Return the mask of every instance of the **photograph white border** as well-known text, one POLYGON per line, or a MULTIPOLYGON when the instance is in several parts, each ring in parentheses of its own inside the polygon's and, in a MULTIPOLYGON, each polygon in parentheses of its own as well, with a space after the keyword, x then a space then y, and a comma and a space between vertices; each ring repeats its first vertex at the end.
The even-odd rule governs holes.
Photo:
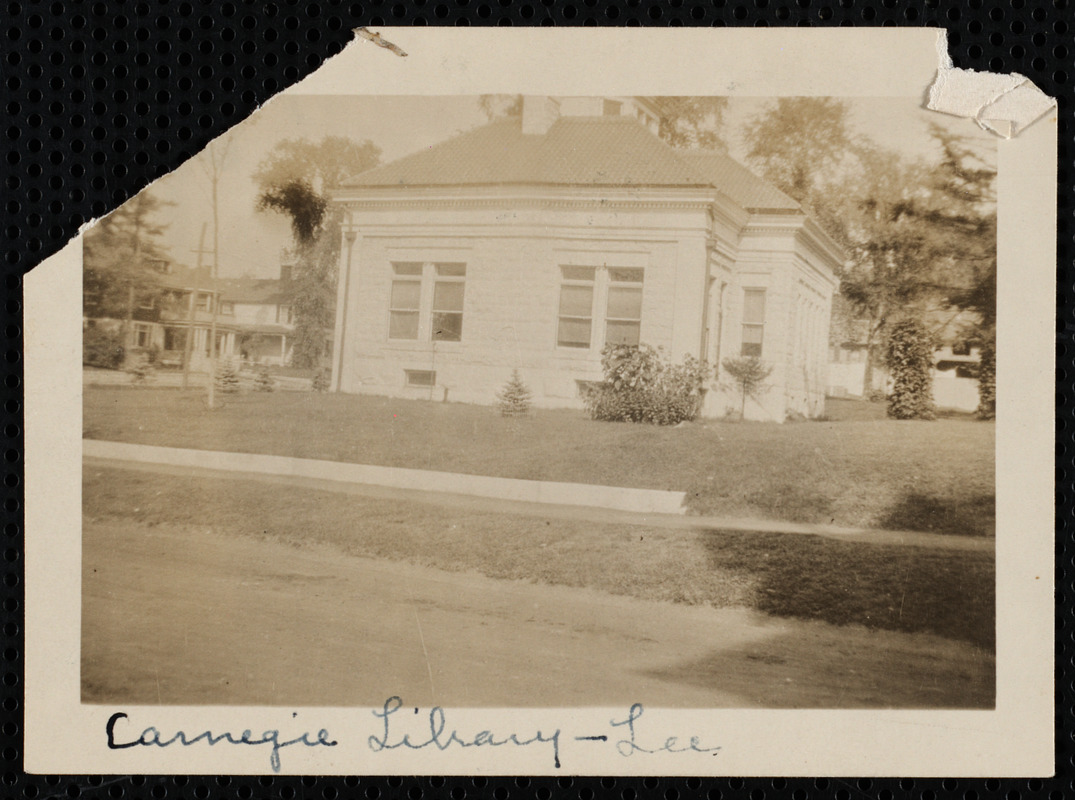
MULTIPOLYGON (((722 748, 716 753, 619 753, 613 743, 582 745, 573 736, 608 731, 610 719, 625 719, 628 708, 512 709, 448 709, 449 725, 471 733, 487 729, 528 739, 536 731, 562 730, 559 770, 545 746, 373 752, 367 738, 380 730, 370 708, 92 706, 79 704, 81 452, 81 240, 77 239, 25 277, 26 614, 24 764, 32 773, 267 773, 271 767, 266 747, 107 748, 105 724, 119 710, 168 736, 173 732, 279 730, 281 740, 325 728, 338 746, 281 750, 281 774, 538 774, 882 776, 1045 776, 1053 774, 1053 539, 1056 112, 998 146, 999 221, 997 443, 997 705, 993 711, 679 710, 646 709, 647 735, 659 743, 672 735, 722 748)), ((380 33, 409 53, 405 59, 360 38, 289 93, 413 94, 688 95, 891 97, 924 99, 940 64, 943 32, 925 29, 539 29, 385 28, 380 33)))

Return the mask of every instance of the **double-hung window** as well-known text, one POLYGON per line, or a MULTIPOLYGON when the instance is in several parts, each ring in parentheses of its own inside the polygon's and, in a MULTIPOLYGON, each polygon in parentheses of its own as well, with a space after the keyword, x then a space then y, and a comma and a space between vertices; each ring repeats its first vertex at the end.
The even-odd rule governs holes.
POLYGON ((596 267, 563 266, 559 310, 557 344, 561 347, 590 349, 592 333, 596 267))
POLYGON ((418 339, 420 315, 423 264, 419 262, 396 262, 392 264, 393 278, 391 288, 390 305, 389 339, 418 339))
POLYGON ((462 336, 465 264, 459 263, 434 263, 434 287, 433 291, 431 337, 435 341, 460 341, 462 336))
POLYGON ((761 357, 764 327, 766 289, 744 289, 743 296, 742 332, 741 356, 750 357, 761 357))
POLYGON ((638 345, 640 341, 642 305, 643 268, 612 267, 562 266, 557 337, 558 347, 585 349, 606 344, 638 345), (598 342, 594 342, 596 329, 598 342))
POLYGON ((625 345, 638 345, 640 341, 643 269, 639 268, 609 268, 607 272, 608 278, 608 286, 606 320, 606 344, 625 345))
POLYGON ((134 343, 137 348, 149 348, 151 341, 151 330, 150 325, 143 323, 134 323, 134 343))
POLYGON ((393 262, 389 306, 389 340, 461 341, 463 328, 464 296, 466 265, 462 263, 393 262))

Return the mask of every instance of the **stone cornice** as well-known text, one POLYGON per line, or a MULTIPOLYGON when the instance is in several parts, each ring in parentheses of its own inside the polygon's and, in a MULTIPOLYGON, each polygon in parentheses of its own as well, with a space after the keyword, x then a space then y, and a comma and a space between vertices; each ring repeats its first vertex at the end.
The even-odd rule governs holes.
POLYGON ((399 209, 516 207, 562 208, 651 209, 700 210, 708 208, 713 200, 712 193, 700 187, 592 186, 565 187, 536 185, 531 186, 406 187, 386 188, 340 189, 332 193, 332 200, 351 211, 376 208, 399 209))

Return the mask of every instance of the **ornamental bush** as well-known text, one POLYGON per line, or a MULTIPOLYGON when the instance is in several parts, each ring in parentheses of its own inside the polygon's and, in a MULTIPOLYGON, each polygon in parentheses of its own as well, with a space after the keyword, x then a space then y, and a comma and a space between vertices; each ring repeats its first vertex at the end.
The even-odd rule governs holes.
POLYGON ((589 387, 584 393, 584 401, 594 420, 639 422, 662 425, 671 425, 694 419, 700 410, 709 371, 704 363, 688 355, 682 364, 673 364, 660 349, 641 344, 637 346, 627 345, 606 345, 602 352, 603 381, 589 387))
POLYGON ((125 349, 123 343, 123 335, 121 331, 112 331, 99 326, 92 326, 83 329, 83 361, 85 365, 109 369, 117 369, 123 364, 125 356, 125 349))
POLYGON ((765 382, 772 372, 773 367, 763 362, 758 356, 746 356, 725 359, 722 364, 724 369, 728 374, 741 397, 740 419, 745 418, 745 408, 748 397, 755 399, 766 388, 765 382))
POLYGON ((330 387, 330 372, 328 368, 321 367, 314 375, 312 379, 311 386, 312 391, 319 393, 327 392, 330 387))
POLYGON ((933 393, 934 337, 922 323, 914 320, 905 320, 895 324, 890 331, 886 354, 886 361, 892 380, 892 388, 889 394, 888 416, 898 419, 935 419, 933 393))
POLYGON ((524 416, 530 412, 532 394, 530 389, 523 381, 517 369, 515 369, 507 383, 497 394, 501 415, 509 417, 524 416))

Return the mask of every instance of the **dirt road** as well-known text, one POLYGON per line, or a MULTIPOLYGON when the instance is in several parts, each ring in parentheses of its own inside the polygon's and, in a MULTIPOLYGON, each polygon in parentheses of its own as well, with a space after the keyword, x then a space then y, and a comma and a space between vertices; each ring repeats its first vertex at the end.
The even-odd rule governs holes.
POLYGON ((930 637, 769 618, 751 611, 640 601, 587 590, 514 582, 350 556, 328 547, 294 547, 249 537, 230 537, 188 527, 152 526, 115 520, 86 523, 83 535, 83 701, 164 704, 376 705, 396 694, 417 705, 470 706, 547 706, 644 704, 655 707, 992 707, 994 690, 992 657, 966 644, 930 637))

